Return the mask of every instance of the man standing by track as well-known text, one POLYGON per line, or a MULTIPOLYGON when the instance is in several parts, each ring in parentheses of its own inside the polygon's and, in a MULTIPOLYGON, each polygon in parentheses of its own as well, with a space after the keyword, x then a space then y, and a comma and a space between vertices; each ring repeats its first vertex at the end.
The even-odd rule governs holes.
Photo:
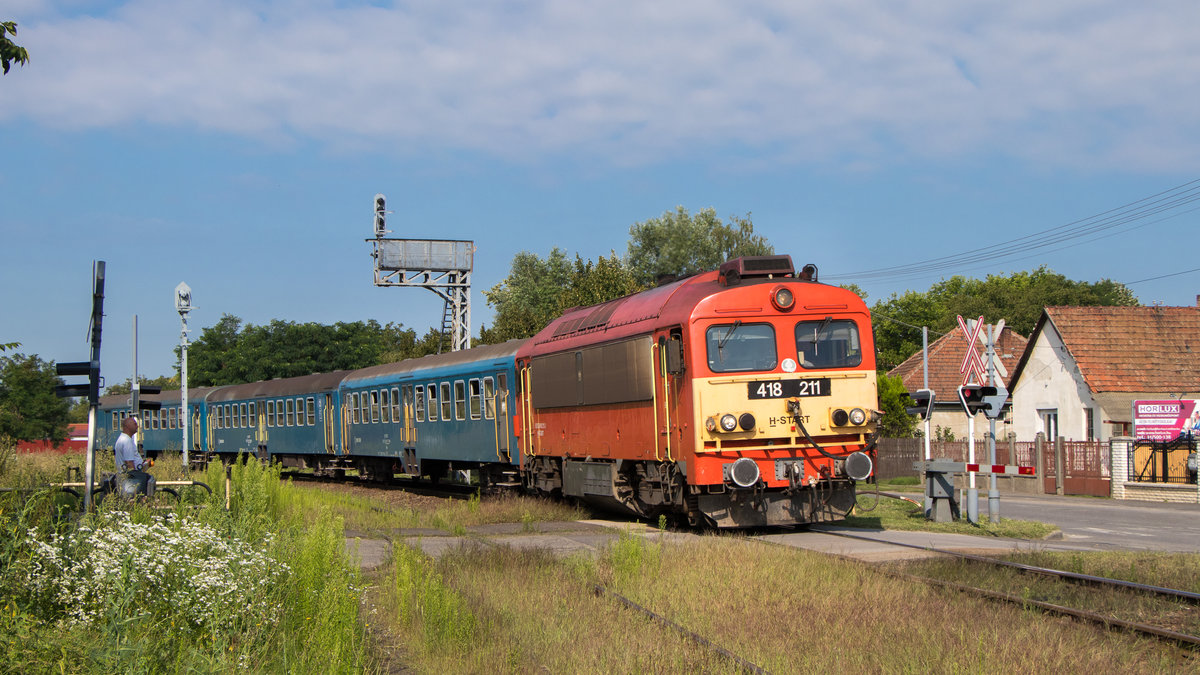
POLYGON ((120 472, 139 470, 143 467, 144 461, 140 454, 134 437, 138 428, 138 422, 136 417, 128 416, 121 421, 122 432, 114 446, 116 470, 120 472))

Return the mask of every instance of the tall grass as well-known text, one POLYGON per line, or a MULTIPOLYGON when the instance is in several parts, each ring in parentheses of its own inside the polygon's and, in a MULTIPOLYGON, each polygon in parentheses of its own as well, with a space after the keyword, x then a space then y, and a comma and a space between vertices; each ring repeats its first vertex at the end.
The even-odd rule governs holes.
POLYGON ((306 510, 275 469, 253 461, 234 465, 229 511, 225 510, 223 467, 212 465, 202 478, 216 489, 168 511, 106 499, 96 514, 76 521, 53 518, 37 505, 49 497, 11 493, 0 501, 0 591, 5 599, 0 615, 0 668, 17 672, 151 672, 220 671, 359 672, 370 667, 363 632, 356 617, 363 583, 345 555, 342 522, 327 509, 306 510), (243 588, 232 580, 218 582, 222 570, 266 583, 243 588), (70 613, 77 597, 92 593, 85 614, 70 613), (47 580, 67 577, 79 582, 65 593, 47 580), (264 566, 256 571, 239 566, 250 562, 264 566))

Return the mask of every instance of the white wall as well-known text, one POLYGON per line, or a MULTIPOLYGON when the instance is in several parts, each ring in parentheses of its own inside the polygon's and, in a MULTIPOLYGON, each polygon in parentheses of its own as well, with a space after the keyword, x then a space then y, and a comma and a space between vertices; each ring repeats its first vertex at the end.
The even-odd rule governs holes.
POLYGON ((1038 432, 1043 431, 1043 422, 1039 410, 1056 410, 1058 415, 1058 434, 1069 440, 1087 440, 1085 409, 1094 408, 1094 436, 1104 441, 1112 431, 1101 423, 1104 415, 1079 373, 1078 368, 1051 322, 1047 322, 1043 330, 1038 336, 1013 395, 1013 430, 1019 440, 1025 441, 1032 440, 1038 432))

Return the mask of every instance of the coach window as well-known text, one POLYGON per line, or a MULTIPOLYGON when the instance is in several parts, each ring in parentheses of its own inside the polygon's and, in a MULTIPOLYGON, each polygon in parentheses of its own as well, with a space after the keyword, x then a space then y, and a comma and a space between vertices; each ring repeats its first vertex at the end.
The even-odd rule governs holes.
POLYGON ((177 424, 177 408, 171 408, 168 415, 169 429, 175 429, 177 424))
POLYGON ((356 424, 360 423, 359 414, 359 392, 355 392, 350 395, 349 402, 351 417, 351 423, 356 424))
POLYGON ((275 427, 284 427, 285 415, 284 403, 282 399, 276 399, 276 416, 275 427))
POLYGON ((391 422, 391 402, 390 391, 385 388, 380 390, 380 421, 385 424, 391 422))
POLYGON ((429 383, 427 386, 427 417, 430 422, 434 422, 438 420, 437 412, 438 408, 437 391, 437 386, 433 383, 429 383))
POLYGON ((484 406, 483 410, 485 419, 494 419, 495 415, 495 392, 494 381, 492 377, 485 377, 483 380, 483 402, 484 406))
POLYGON ((310 426, 316 426, 316 405, 314 397, 308 397, 306 400, 306 410, 307 424, 310 426))
POLYGON ((241 403, 239 407, 240 407, 240 417, 241 425, 244 429, 249 426, 248 412, 246 403, 241 403))
POLYGON ((286 411, 286 426, 294 426, 295 422, 294 407, 294 399, 288 399, 285 401, 286 411))
POLYGON ((400 407, 400 397, 399 399, 400 392, 399 388, 393 387, 391 390, 391 407, 392 415, 391 413, 392 422, 398 423, 402 421, 400 407))
POLYGON ((221 406, 216 406, 215 415, 215 425, 217 429, 223 429, 223 410, 221 406))
POLYGON ((707 358, 709 369, 713 372, 769 371, 775 368, 777 361, 776 343, 774 329, 770 324, 744 324, 739 321, 730 324, 718 324, 709 327, 706 332, 707 358))
POLYGON ((252 428, 258 426, 258 420, 256 414, 256 403, 251 401, 248 405, 249 423, 252 428))
POLYGON ((425 387, 422 385, 415 385, 415 416, 417 422, 425 422, 425 387))
POLYGON ((862 361, 862 353, 857 326, 853 320, 834 320, 831 316, 820 320, 798 322, 795 332, 798 360, 802 367, 808 369, 848 368, 860 365, 862 361))
POLYGON ((445 421, 452 420, 454 401, 452 397, 450 382, 442 382, 439 386, 439 391, 441 399, 441 418, 445 421))
POLYGON ((360 410, 362 423, 366 424, 370 422, 369 413, 369 397, 367 392, 363 392, 360 399, 360 410))
POLYGON ((274 415, 275 417, 275 401, 266 401, 266 416, 267 426, 273 428, 275 425, 274 415))
POLYGON ((477 420, 481 418, 482 406, 480 383, 479 379, 470 379, 468 383, 470 410, 471 419, 477 420))
POLYGON ((120 427, 119 426, 118 412, 112 412, 112 429, 115 430, 120 427))
POLYGON ((376 390, 370 391, 370 419, 372 423, 376 423, 380 422, 380 392, 376 390))
POLYGON ((454 382, 454 391, 455 415, 457 420, 464 420, 466 417, 466 409, 467 405, 466 396, 466 390, 464 382, 460 380, 454 382))

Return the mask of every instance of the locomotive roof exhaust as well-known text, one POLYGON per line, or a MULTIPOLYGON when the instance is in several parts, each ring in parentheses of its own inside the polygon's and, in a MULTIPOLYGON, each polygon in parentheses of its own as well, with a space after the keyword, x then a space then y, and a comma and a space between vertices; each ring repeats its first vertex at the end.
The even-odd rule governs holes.
MULTIPOLYGON (((737 285, 742 279, 759 278, 796 277, 795 269, 790 255, 779 255, 775 256, 748 256, 736 258, 721 265, 719 269, 719 281, 722 285, 729 286, 737 285)), ((807 281, 816 281, 817 269, 815 265, 807 264, 797 278, 807 281)))

